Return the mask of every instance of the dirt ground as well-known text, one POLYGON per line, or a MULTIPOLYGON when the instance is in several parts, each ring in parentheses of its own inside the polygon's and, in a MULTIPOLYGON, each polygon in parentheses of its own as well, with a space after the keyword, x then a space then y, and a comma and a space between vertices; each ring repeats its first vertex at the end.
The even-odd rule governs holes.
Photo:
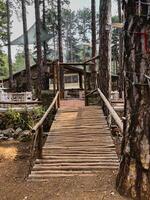
POLYGON ((25 143, 20 144, 16 142, 7 142, 3 143, 0 143, 0 200, 123 200, 125 199, 118 194, 115 189, 115 183, 116 171, 102 171, 98 176, 90 177, 58 178, 51 178, 49 182, 42 183, 30 182, 27 181, 27 176, 29 169, 29 144, 25 143))

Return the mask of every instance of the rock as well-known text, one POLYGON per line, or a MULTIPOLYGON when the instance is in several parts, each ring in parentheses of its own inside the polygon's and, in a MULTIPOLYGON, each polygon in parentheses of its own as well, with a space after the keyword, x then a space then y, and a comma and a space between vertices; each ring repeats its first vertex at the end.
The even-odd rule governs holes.
POLYGON ((0 141, 4 141, 8 140, 8 137, 4 136, 2 137, 0 137, 0 141))
POLYGON ((31 140, 31 134, 29 130, 25 130, 24 132, 23 130, 18 139, 20 142, 27 142, 31 140))
POLYGON ((13 135, 13 138, 16 139, 21 135, 22 131, 22 129, 21 128, 17 128, 13 135))
POLYGON ((111 192, 112 197, 114 195, 116 194, 113 192, 111 192))
POLYGON ((9 138, 13 137, 14 131, 15 133, 14 129, 10 128, 5 130, 4 130, 1 132, 4 136, 9 138))
POLYGON ((0 137, 4 137, 4 134, 0 133, 0 137))
POLYGON ((10 141, 13 141, 15 139, 12 137, 7 139, 10 141))
POLYGON ((22 133, 22 129, 20 128, 21 127, 17 128, 15 132, 18 134, 22 133))

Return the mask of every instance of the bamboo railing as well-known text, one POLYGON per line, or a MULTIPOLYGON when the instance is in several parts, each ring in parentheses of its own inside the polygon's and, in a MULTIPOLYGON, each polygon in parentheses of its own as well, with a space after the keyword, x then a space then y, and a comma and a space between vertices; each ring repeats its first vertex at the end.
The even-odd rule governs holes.
POLYGON ((37 124, 32 128, 32 132, 34 135, 34 137, 32 149, 31 152, 32 150, 32 156, 34 155, 36 148, 36 144, 37 146, 38 153, 37 151, 37 157, 38 159, 42 158, 42 154, 43 138, 43 125, 47 117, 52 110, 53 108, 57 108, 56 109, 60 107, 60 92, 57 92, 52 102, 47 110, 43 116, 37 124))
POLYGON ((109 111, 111 116, 112 116, 116 123, 120 129, 121 132, 123 132, 123 122, 122 121, 115 110, 114 109, 110 103, 99 88, 97 90, 101 98, 105 104, 105 105, 109 111))
POLYGON ((102 92, 99 88, 96 89, 86 95, 86 98, 88 98, 88 97, 96 92, 98 92, 105 105, 109 111, 110 114, 113 118, 119 128, 122 133, 123 133, 123 123, 121 119, 117 113, 114 109, 110 102, 109 102, 102 92))

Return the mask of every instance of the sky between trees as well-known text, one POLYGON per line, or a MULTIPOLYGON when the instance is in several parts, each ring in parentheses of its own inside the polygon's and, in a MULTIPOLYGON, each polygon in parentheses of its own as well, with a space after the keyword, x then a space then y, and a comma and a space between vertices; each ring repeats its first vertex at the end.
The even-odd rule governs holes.
MULTIPOLYGON (((13 24, 12 27, 12 31, 11 40, 13 40, 15 39, 22 34, 23 34, 22 20, 17 17, 15 13, 14 13, 12 17, 13 24)), ((90 9, 91 1, 92 0, 70 0, 70 7, 72 10, 76 10, 81 9, 85 7, 89 7, 90 9)), ((34 6, 28 6, 27 9, 28 15, 27 13, 27 18, 28 28, 32 26, 35 21, 34 6)), ((115 1, 113 1, 112 6, 112 13, 113 15, 117 15, 117 9, 115 1)), ((15 56, 17 52, 18 47, 14 46, 12 46, 12 57, 14 61, 15 56)), ((97 10, 98 12, 99 8, 99 0, 96 0, 97 10)), ((7 48, 5 48, 4 49, 7 53, 7 48)))

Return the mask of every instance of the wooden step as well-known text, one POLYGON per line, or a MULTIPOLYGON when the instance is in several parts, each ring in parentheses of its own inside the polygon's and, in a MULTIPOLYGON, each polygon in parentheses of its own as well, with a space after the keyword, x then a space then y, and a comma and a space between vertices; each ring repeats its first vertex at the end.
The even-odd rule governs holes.
POLYGON ((39 164, 34 166, 33 169, 34 170, 40 171, 43 170, 68 170, 72 171, 77 170, 85 170, 83 171, 90 170, 94 170, 105 169, 106 166, 108 170, 108 168, 111 169, 118 169, 118 165, 119 167, 118 163, 114 164, 111 164, 107 165, 106 163, 102 163, 97 166, 89 166, 91 165, 81 166, 77 165, 71 166, 52 166, 48 164, 39 164))

